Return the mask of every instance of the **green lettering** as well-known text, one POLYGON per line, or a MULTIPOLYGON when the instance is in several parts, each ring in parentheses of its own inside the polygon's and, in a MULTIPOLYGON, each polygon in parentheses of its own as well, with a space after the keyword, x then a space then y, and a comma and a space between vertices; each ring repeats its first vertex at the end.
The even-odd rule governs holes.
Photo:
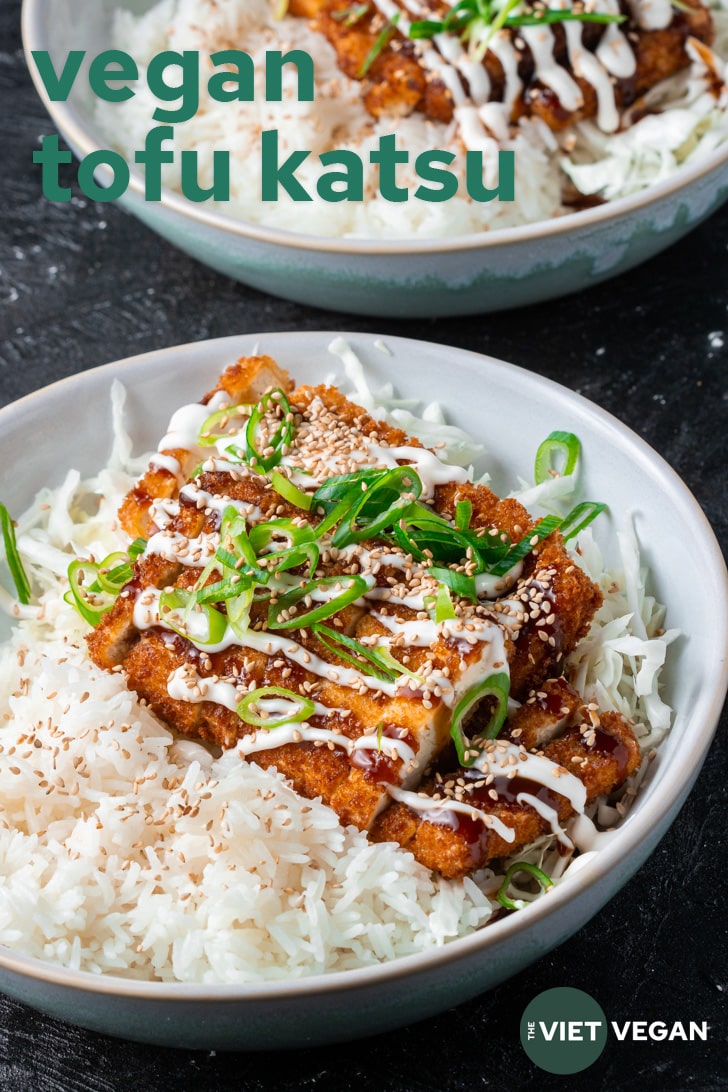
POLYGON ((145 168, 145 200, 151 202, 161 201, 162 195, 162 164, 170 164, 174 162, 174 153, 172 149, 162 149, 161 145, 165 141, 174 139, 174 130, 172 126, 158 126, 148 131, 145 140, 145 150, 135 152, 135 162, 145 168))
POLYGON ((41 180, 43 195, 48 199, 55 202, 69 202, 72 197, 72 190, 67 187, 61 187, 59 181, 59 165, 72 163, 72 152, 59 149, 59 135, 50 135, 42 137, 40 150, 33 151, 33 162, 41 166, 41 180))
POLYGON ((196 114, 199 104, 199 55, 197 51, 186 50, 181 53, 173 51, 163 51, 153 56, 147 69, 147 81, 150 90, 154 96, 167 102, 181 101, 177 109, 156 108, 152 116, 155 121, 182 122, 190 119, 196 114), (177 66, 182 68, 181 84, 168 84, 165 79, 167 68, 177 66))
POLYGON ((343 172, 335 171, 330 171, 320 177, 317 183, 317 191, 322 200, 331 203, 346 201, 355 201, 359 202, 364 200, 364 172, 362 160, 355 152, 344 149, 336 151, 324 152, 319 157, 323 166, 341 164, 347 169, 343 172), (344 188, 334 189, 334 183, 344 183, 344 188))
POLYGON ((124 158, 117 152, 101 149, 90 153, 79 163, 78 174, 79 185, 85 195, 92 200, 99 202, 110 202, 116 200, 126 192, 130 179, 130 170, 124 158), (110 168, 113 176, 111 182, 106 186, 101 185, 95 180, 94 172, 101 167, 110 168))
POLYGON ((181 154, 181 188, 185 197, 196 203, 200 203, 210 199, 223 202, 230 200, 230 153, 225 150, 217 150, 213 152, 212 185, 207 188, 202 188, 199 183, 198 151, 184 150, 181 154))
POLYGON ((99 54, 91 63, 89 69, 89 83, 93 92, 100 98, 106 101, 115 102, 125 101, 134 96, 134 91, 127 86, 119 88, 110 88, 109 83, 125 80, 130 81, 138 80, 138 68, 133 58, 128 54, 120 50, 108 50, 99 54), (116 70, 109 67, 113 65, 118 66, 116 70))
POLYGON ((277 201, 280 185, 295 202, 309 202, 313 200, 295 176, 295 171, 310 155, 309 151, 295 151, 280 165, 278 154, 278 129, 273 129, 262 132, 262 188, 261 195, 263 201, 277 201))
POLYGON ((243 51, 230 49, 217 52, 211 55, 211 62, 217 67, 226 66, 225 71, 213 74, 208 81, 208 93, 213 100, 221 102, 238 101, 253 102, 255 98, 255 68, 253 58, 243 51))
POLYGON ((486 203, 496 199, 506 202, 514 201, 515 195, 515 153, 511 151, 499 151, 498 156, 498 185, 492 189, 487 188, 483 182, 483 152, 469 151, 466 154, 466 185, 469 196, 474 200, 482 203, 486 203))
POLYGON ((32 51, 32 55, 44 87, 51 101, 67 101, 85 56, 85 51, 74 50, 68 54, 59 78, 56 73, 48 51, 32 51))
POLYGON ((453 153, 435 149, 420 154, 415 161, 415 167, 418 177, 425 181, 435 183, 438 188, 419 186, 415 192, 415 197, 428 202, 443 202, 451 199, 457 194, 459 183, 456 175, 443 167, 438 167, 434 164, 450 165, 456 157, 453 153))
POLYGON ((409 153, 405 151, 396 151, 395 135, 380 136, 379 143, 379 151, 371 151, 370 156, 370 163, 380 166, 380 179, 379 186, 382 197, 386 200, 393 202, 403 202, 408 200, 409 193, 407 188, 399 187, 396 182, 396 170, 397 164, 406 164, 409 160, 409 153))
POLYGON ((283 66, 288 63, 294 64, 298 79, 297 101, 302 102, 309 102, 314 101, 315 93, 315 78, 314 63, 311 55, 300 49, 290 50, 284 56, 278 50, 266 51, 266 100, 270 102, 280 102, 283 98, 282 80, 283 66))

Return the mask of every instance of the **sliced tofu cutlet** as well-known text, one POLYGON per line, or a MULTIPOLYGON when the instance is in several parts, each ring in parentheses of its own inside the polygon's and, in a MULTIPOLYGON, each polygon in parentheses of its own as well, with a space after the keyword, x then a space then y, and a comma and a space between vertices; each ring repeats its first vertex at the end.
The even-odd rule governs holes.
MULTIPOLYGON (((106 669, 123 668, 129 684, 167 724, 181 733, 226 748, 237 746, 241 756, 281 770, 303 796, 321 796, 345 822, 380 833, 387 814, 398 815, 390 793, 418 788, 427 769, 449 747, 453 710, 474 685, 495 673, 512 674, 514 696, 523 697, 556 670, 587 628, 601 600, 599 590, 570 559, 557 532, 540 541, 537 525, 518 501, 498 498, 488 487, 472 485, 462 468, 450 467, 403 430, 376 419, 330 386, 294 388, 287 374, 266 356, 239 360, 200 403, 177 412, 161 447, 185 456, 178 463, 197 467, 191 480, 181 480, 183 470, 160 482, 155 462, 121 507, 129 533, 150 536, 131 580, 87 640, 93 661, 106 669), (533 535, 530 552, 503 577, 490 579, 485 598, 474 601, 451 593, 451 617, 434 622, 429 611, 440 586, 425 554, 418 562, 389 536, 367 538, 335 548, 331 531, 322 537, 315 561, 315 587, 305 600, 278 614, 279 596, 309 580, 309 560, 286 571, 285 581, 250 603, 248 627, 234 631, 228 619, 216 643, 193 642, 160 614, 160 594, 176 589, 180 597, 221 581, 216 550, 233 548, 221 535, 221 521, 234 509, 251 534, 259 526, 284 539, 299 530, 314 534, 325 511, 308 512, 295 493, 373 467, 398 473, 409 465, 416 471, 422 486, 421 505, 451 524, 461 502, 468 501, 471 529, 481 536, 505 536, 513 544, 533 535), (274 421, 290 420, 295 427, 279 467, 294 491, 274 489, 269 476, 231 454, 227 432, 238 437, 250 410, 235 415, 235 406, 264 407, 275 388, 289 399, 275 402, 274 421), (321 580, 340 591, 354 583, 359 596, 326 620, 326 640, 305 619, 322 599, 321 580), (222 436, 215 446, 200 445, 199 429, 212 412, 222 436), (375 673, 363 670, 360 650, 354 657, 344 639, 380 658, 375 673), (238 706, 262 690, 253 720, 240 716, 238 706), (305 704, 305 719, 291 720, 281 712, 296 712, 292 695, 305 704)), ((262 547, 255 564, 274 562, 281 542, 268 555, 262 547)))
POLYGON ((550 830, 555 832, 584 805, 619 788, 640 766, 640 749, 630 725, 617 712, 607 711, 596 717, 593 711, 580 710, 584 715, 536 753, 504 739, 491 741, 476 768, 452 770, 428 779, 418 793, 406 793, 375 821, 370 835, 374 841, 395 841, 413 853, 420 862, 452 879, 484 867, 497 858, 510 857, 550 830), (576 782, 583 790, 574 792, 576 782))
POLYGON ((237 363, 227 368, 214 388, 201 399, 198 410, 191 406, 173 417, 166 435, 160 443, 158 456, 152 459, 149 468, 125 498, 120 507, 119 513, 122 526, 132 538, 145 537, 149 534, 151 521, 150 510, 153 502, 174 499, 196 465, 210 451, 194 443, 200 426, 211 413, 226 406, 256 403, 267 388, 276 387, 289 391, 293 385, 288 374, 267 356, 254 356, 240 359, 237 363))
MULTIPOLYGON (((418 110, 431 120, 449 124, 457 115, 457 108, 472 95, 478 107, 483 105, 483 83, 488 90, 485 102, 508 102, 508 117, 512 123, 529 116, 540 118, 554 131, 598 115, 608 81, 618 110, 629 107, 655 85, 689 65, 688 42, 711 44, 714 32, 710 10, 698 0, 674 6, 667 26, 646 27, 628 2, 619 5, 626 22, 620 25, 622 63, 609 62, 609 51, 617 49, 606 25, 590 21, 578 27, 580 46, 577 50, 561 24, 542 28, 541 37, 552 35, 552 47, 538 65, 530 43, 519 27, 502 29, 482 59, 483 73, 475 90, 475 75, 467 76, 480 62, 446 66, 452 54, 443 44, 448 38, 457 56, 457 38, 453 33, 425 43, 411 39, 402 31, 405 18, 412 19, 412 12, 402 0, 395 3, 354 5, 347 0, 291 0, 290 13, 309 19, 335 50, 339 66, 348 78, 362 81, 362 98, 367 111, 374 117, 405 117, 418 110), (570 87, 576 98, 565 105, 553 87, 570 87), (399 26, 388 24, 386 14, 399 9, 399 26), (556 85, 550 68, 562 70, 556 85), (631 52, 633 64, 625 63, 631 52)), ((417 19, 443 20, 451 8, 437 0, 422 0, 417 19)))

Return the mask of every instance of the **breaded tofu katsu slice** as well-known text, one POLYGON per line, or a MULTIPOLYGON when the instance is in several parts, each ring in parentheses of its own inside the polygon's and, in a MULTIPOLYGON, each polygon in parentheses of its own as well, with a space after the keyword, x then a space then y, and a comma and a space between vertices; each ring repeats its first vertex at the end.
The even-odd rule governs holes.
MULTIPOLYGON (((407 802, 432 767, 452 749, 451 739, 465 740, 463 725, 514 733, 543 681, 560 676, 564 659, 585 634, 602 599, 599 590, 566 552, 560 534, 546 522, 535 522, 517 500, 500 498, 401 430, 375 419, 331 386, 299 387, 268 357, 251 357, 233 364, 200 403, 181 408, 174 416, 149 469, 120 507, 127 534, 148 540, 129 581, 88 639, 90 654, 99 667, 123 670, 130 685, 171 728, 277 768, 306 797, 320 796, 345 822, 404 843, 431 867, 455 875, 466 870, 449 843, 441 850, 411 828, 429 826, 407 802), (503 725, 508 697, 520 711, 503 725)), ((571 768, 572 744, 566 734, 545 744, 571 768)), ((538 762, 556 770, 561 759, 535 758, 529 751, 522 774, 538 762)), ((465 762, 484 754, 484 743, 463 751, 465 762)), ((471 868, 483 863, 468 849, 471 868)), ((605 791, 619 784, 616 770, 605 791)))
POLYGON ((369 836, 376 841, 397 841, 424 864, 453 879, 488 865, 493 859, 513 856, 540 836, 552 831, 568 852, 574 845, 562 828, 565 822, 599 797, 614 792, 641 764, 640 749, 630 725, 615 711, 600 713, 592 706, 586 707, 563 678, 548 681, 517 710, 497 739, 489 741, 471 768, 445 771, 428 778, 417 793, 397 792, 395 803, 376 819, 369 836))
MULTIPOLYGON (((661 81, 690 64, 689 41, 710 44, 714 36, 710 11, 698 0, 672 5, 666 0, 599 0, 591 4, 573 3, 575 17, 558 23, 506 26, 492 34, 482 57, 473 57, 461 35, 468 32, 467 21, 438 34, 437 23, 447 19, 453 6, 434 0, 405 3, 401 0, 374 0, 353 6, 349 0, 290 0, 291 14, 307 17, 334 47, 340 68, 350 78, 362 80, 363 102, 371 115, 401 117, 419 111, 432 120, 448 123, 457 115, 458 108, 504 102, 507 120, 514 122, 527 115, 541 118, 553 131, 594 116, 604 130, 613 132, 618 126, 616 111, 625 109, 661 81), (417 25, 430 22, 430 37, 420 38, 417 25), (579 20, 616 17, 624 19, 621 23, 579 20)), ((569 3, 525 4, 512 14, 522 20, 544 10, 572 9, 569 3)))

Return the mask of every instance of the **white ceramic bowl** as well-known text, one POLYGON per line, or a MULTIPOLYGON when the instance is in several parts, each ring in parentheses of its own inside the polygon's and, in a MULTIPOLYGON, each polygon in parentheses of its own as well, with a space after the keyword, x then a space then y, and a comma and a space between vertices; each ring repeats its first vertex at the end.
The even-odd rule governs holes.
MULTIPOLYGON (((393 378, 402 395, 446 403, 450 419, 484 441, 496 489, 506 492, 519 474, 529 477, 536 445, 554 427, 573 431, 583 440, 583 495, 608 502, 611 514, 596 521, 596 536, 606 543, 630 510, 652 574, 652 589, 668 607, 668 623, 685 635, 671 648, 664 694, 675 710, 674 724, 628 817, 600 853, 533 906, 437 950, 364 969, 294 981, 235 986, 143 983, 70 971, 0 948, 0 990, 59 1017, 119 1036, 186 1047, 256 1049, 299 1046, 350 1039, 413 1022, 481 993, 524 967, 573 934, 606 903, 646 859, 674 819, 700 769, 719 716, 727 685, 728 577, 713 532, 691 494, 662 459, 624 425, 578 395, 522 369, 467 351, 387 337, 392 357, 375 348, 375 336, 349 336, 376 384, 393 378)), ((332 373, 339 362, 326 352, 333 334, 291 333, 227 338, 157 351, 76 375, 0 410, 0 465, 16 465, 2 498, 12 511, 21 511, 40 487, 59 483, 70 465, 90 474, 108 459, 110 439, 109 387, 115 377, 126 383, 136 451, 154 447, 174 407, 197 398, 228 363, 258 346, 285 365, 300 382, 315 382, 332 373), (30 434, 44 436, 34 460, 15 461, 30 434)), ((608 939, 600 956, 607 962, 619 954, 608 939)))
MULTIPOLYGON (((499 311, 571 293, 630 269, 670 245, 712 213, 728 198, 728 142, 701 160, 641 193, 557 219, 524 226, 437 240, 345 240, 298 234, 235 219, 165 190, 160 204, 146 203, 140 170, 133 168, 130 188, 120 202, 148 226, 191 255, 220 272, 274 294, 323 308, 376 316, 427 317, 499 311)), ((53 58, 64 58, 69 49, 86 49, 91 57, 110 46, 110 13, 119 5, 139 13, 151 6, 152 0, 122 0, 122 4, 96 0, 23 0, 23 33, 26 56, 33 50, 49 50, 53 58)), ((59 130, 79 157, 110 144, 93 119, 93 100, 81 78, 67 103, 51 102, 30 63, 38 91, 59 130)))

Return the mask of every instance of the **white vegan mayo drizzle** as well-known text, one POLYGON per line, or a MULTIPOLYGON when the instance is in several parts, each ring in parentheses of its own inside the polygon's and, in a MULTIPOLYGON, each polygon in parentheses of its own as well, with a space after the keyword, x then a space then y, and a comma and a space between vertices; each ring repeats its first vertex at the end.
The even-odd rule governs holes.
MULTIPOLYGON (((470 768, 486 775, 519 777, 534 782, 567 799, 578 819, 583 816, 586 799, 586 787, 577 777, 546 757, 528 752, 508 741, 497 740, 487 746, 470 768)), ((433 811, 458 812, 479 820, 509 843, 515 840, 515 833, 505 822, 484 809, 446 796, 436 800, 430 796, 413 792, 403 792, 390 786, 389 791, 391 796, 416 811, 425 812, 433 811)), ((563 829, 555 809, 531 793, 521 792, 516 797, 517 803, 530 805, 549 825, 552 832, 563 845, 571 850, 573 843, 563 829)), ((583 825, 580 829, 580 838, 587 840, 588 830, 583 825)))
MULTIPOLYGON (((491 81, 485 64, 473 59, 455 34, 438 33, 430 40, 417 40, 416 47, 418 59, 432 77, 440 79, 450 93, 456 122, 466 149, 484 151, 486 158, 486 171, 497 159, 498 144, 491 135, 504 142, 507 138, 507 121, 523 87, 518 72, 519 57, 510 32, 506 28, 492 35, 487 48, 500 62, 504 79, 502 103, 489 103, 491 81)), ((630 78, 636 69, 635 54, 627 38, 617 24, 607 25, 594 54, 583 46, 584 25, 577 21, 564 21, 569 61, 574 72, 595 88, 598 101, 597 125, 607 132, 614 132, 620 121, 611 77, 630 78)), ((583 105, 583 93, 570 74, 554 57, 555 37, 550 25, 519 27, 517 33, 530 50, 534 65, 533 80, 551 88, 565 109, 574 112, 583 105)), ((427 20, 433 13, 418 0, 402 0, 407 14, 392 0, 373 0, 385 20, 397 19, 397 29, 404 37, 408 36, 412 20, 427 20)), ((670 25, 672 13, 670 0, 628 0, 637 25, 644 29, 659 29, 670 25)), ((619 14, 618 0, 597 0, 588 10, 608 14, 619 14)), ((568 0, 550 6, 568 7, 568 0)))

